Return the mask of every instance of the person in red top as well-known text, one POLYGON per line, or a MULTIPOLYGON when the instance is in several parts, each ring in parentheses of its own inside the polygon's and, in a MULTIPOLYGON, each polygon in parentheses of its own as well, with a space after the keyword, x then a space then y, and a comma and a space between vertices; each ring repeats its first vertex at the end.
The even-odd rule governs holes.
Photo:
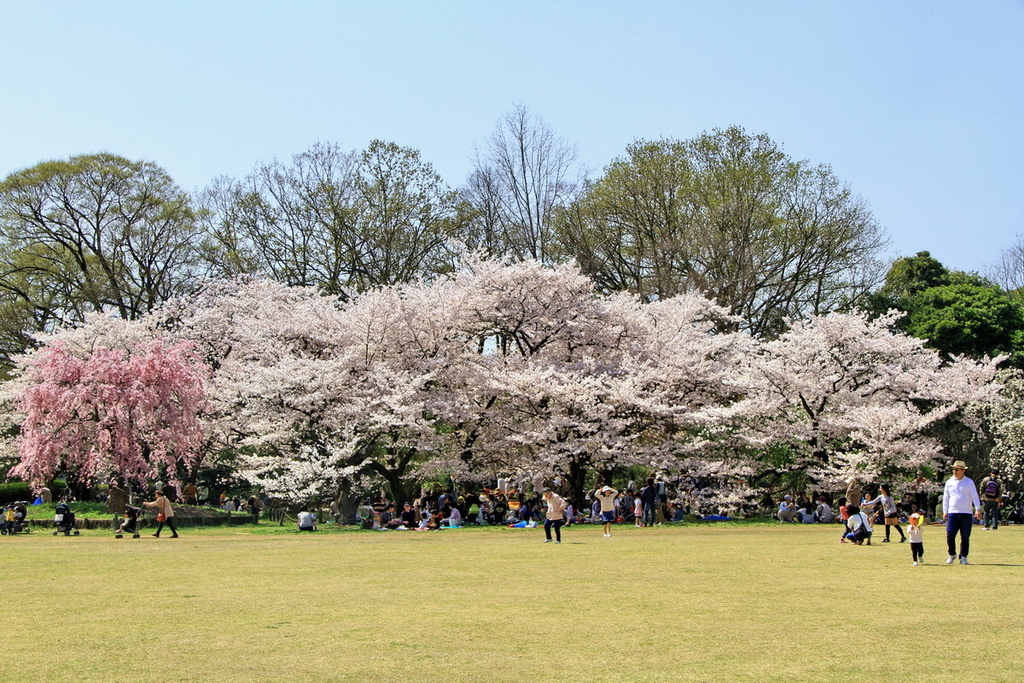
POLYGON ((174 513, 170 502, 163 491, 158 488, 156 492, 156 499, 151 502, 146 502, 143 504, 147 507, 157 508, 158 516, 157 515, 158 525, 157 531, 151 536, 159 537, 164 524, 166 523, 172 532, 171 538, 179 538, 174 521, 174 513))

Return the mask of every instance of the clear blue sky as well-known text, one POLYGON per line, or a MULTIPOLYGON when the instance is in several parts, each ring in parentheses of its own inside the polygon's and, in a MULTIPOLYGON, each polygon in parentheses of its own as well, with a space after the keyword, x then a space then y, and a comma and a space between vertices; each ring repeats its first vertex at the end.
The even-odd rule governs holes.
POLYGON ((288 158, 323 140, 360 150, 374 137, 417 148, 452 187, 463 185, 474 151, 515 103, 522 103, 578 148, 581 161, 596 174, 635 138, 689 138, 712 128, 736 125, 773 137, 792 157, 827 164, 867 201, 892 238, 891 256, 927 250, 952 269, 984 270, 1024 227, 1024 0, 949 1, 643 0, 288 1, 262 2, 257 0, 97 1, 0 0, 0 177, 43 160, 99 151, 158 162, 187 190, 200 188, 218 175, 244 176, 257 162, 288 158))

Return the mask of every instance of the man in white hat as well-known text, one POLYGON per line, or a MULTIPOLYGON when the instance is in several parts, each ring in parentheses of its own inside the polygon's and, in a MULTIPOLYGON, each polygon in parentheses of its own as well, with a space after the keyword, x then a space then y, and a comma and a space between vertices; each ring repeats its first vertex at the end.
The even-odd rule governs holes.
POLYGON ((600 511, 603 527, 604 537, 611 537, 611 524, 616 520, 615 505, 615 500, 618 495, 618 491, 606 485, 594 492, 594 496, 600 502, 600 511))
POLYGON ((945 484, 942 503, 943 519, 946 523, 948 554, 946 564, 953 564, 957 558, 956 545, 956 535, 960 533, 960 546, 959 559, 961 564, 967 565, 973 517, 981 520, 982 506, 974 481, 965 476, 967 466, 964 461, 958 460, 953 463, 953 475, 945 484))

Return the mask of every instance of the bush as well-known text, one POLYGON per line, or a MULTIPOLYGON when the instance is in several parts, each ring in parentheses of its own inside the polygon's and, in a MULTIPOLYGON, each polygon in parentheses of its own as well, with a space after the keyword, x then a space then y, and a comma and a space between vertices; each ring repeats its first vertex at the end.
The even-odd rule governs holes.
POLYGON ((0 504, 5 504, 13 502, 26 501, 31 502, 33 499, 31 488, 27 482, 9 482, 0 484, 0 504))
MULTIPOLYGON (((0 483, 0 504, 6 505, 6 503, 24 501, 33 502, 36 497, 29 483, 21 481, 10 481, 12 482, 0 483)), ((58 501, 66 490, 66 483, 62 480, 56 480, 49 485, 54 502, 58 501)))

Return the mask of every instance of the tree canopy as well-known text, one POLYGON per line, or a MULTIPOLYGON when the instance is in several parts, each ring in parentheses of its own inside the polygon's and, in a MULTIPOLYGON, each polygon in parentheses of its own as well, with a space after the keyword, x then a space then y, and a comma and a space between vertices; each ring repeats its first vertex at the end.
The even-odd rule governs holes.
POLYGON ((0 320, 11 325, 0 338, 6 344, 0 353, 8 356, 26 349, 28 333, 44 331, 56 325, 82 323, 89 313, 110 311, 125 319, 137 319, 169 298, 193 288, 201 271, 198 264, 198 232, 191 200, 159 165, 146 161, 133 161, 111 154, 93 154, 46 162, 12 174, 0 183, 0 249, 6 258, 0 273, 0 320))
POLYGON ((965 355, 973 358, 1007 356, 1007 364, 1020 368, 1024 362, 1024 306, 1013 300, 997 285, 978 275, 949 270, 926 252, 920 252, 914 256, 897 260, 890 268, 885 285, 875 294, 866 300, 865 307, 877 314, 891 308, 905 313, 897 324, 899 328, 909 334, 922 339, 946 356, 965 355))
POLYGON ((420 277, 441 273, 451 268, 455 241, 463 237, 463 228, 468 216, 457 193, 446 186, 430 164, 422 160, 416 150, 377 140, 361 152, 344 151, 337 145, 321 143, 294 157, 289 165, 276 161, 258 166, 251 174, 239 180, 220 178, 202 194, 206 230, 205 255, 213 274, 222 277, 245 275, 268 277, 289 285, 312 286, 333 294, 410 281, 420 277))
POLYGON ((193 353, 189 342, 168 343, 158 337, 136 342, 130 350, 104 347, 76 348, 66 342, 56 342, 30 357, 25 368, 25 384, 17 407, 26 415, 17 441, 21 463, 11 472, 41 486, 60 470, 76 481, 91 482, 116 474, 142 484, 166 474, 173 482, 178 479, 179 463, 189 470, 199 459, 204 434, 200 420, 206 404, 206 382, 208 370, 193 353))
MULTIPOLYGON (((63 364, 98 363, 128 382, 136 361, 155 368, 148 339, 181 340, 212 372, 203 421, 209 443, 234 450, 238 475, 276 495, 297 500, 348 493, 357 482, 378 477, 398 496, 418 477, 441 469, 461 478, 562 476, 579 497, 587 474, 626 465, 685 470, 695 475, 729 480, 735 490, 755 493, 745 482, 764 466, 765 453, 782 445, 799 454, 787 467, 808 471, 822 486, 854 473, 865 475, 934 462, 938 451, 922 430, 966 402, 989 396, 992 361, 943 360, 919 340, 890 330, 892 319, 835 313, 808 319, 774 341, 760 341, 743 332, 721 332, 727 309, 691 292, 649 303, 627 293, 604 294, 576 267, 468 259, 447 277, 374 289, 342 302, 313 288, 296 288, 265 280, 216 282, 195 296, 174 300, 139 322, 100 318, 50 337, 45 354, 26 357, 25 373, 13 383, 24 402, 42 392, 59 406, 61 391, 74 398, 92 385, 77 380, 55 387, 36 359, 60 358, 63 364), (90 352, 75 357, 59 350, 71 343, 90 352)), ((107 414, 126 415, 139 434, 155 433, 126 407, 75 411, 79 434, 92 434, 104 444, 107 414)), ((34 449, 32 439, 22 441, 22 471, 37 476, 51 467, 53 450, 34 449)), ((141 387, 104 380, 113 387, 110 401, 128 401, 141 387)), ((92 454, 85 472, 110 469, 113 456, 92 454)), ((39 434, 68 418, 52 410, 39 418, 39 434)), ((169 407, 197 409, 198 401, 164 394, 169 407)), ((135 446, 127 474, 145 471, 135 446)), ((169 388, 187 373, 158 375, 169 388)), ((171 450, 141 439, 154 454, 171 450)), ((189 441, 173 447, 178 456, 190 451, 189 441)), ((154 419, 184 424, 153 410, 154 419)))
POLYGON ((627 156, 612 163, 572 206, 559 213, 559 238, 565 254, 574 258, 604 291, 626 290, 651 300, 690 291, 703 293, 741 318, 745 327, 758 336, 780 333, 786 318, 825 313, 846 306, 873 287, 881 273, 877 258, 886 242, 867 205, 837 178, 828 166, 792 160, 767 135, 751 135, 736 126, 686 140, 638 141, 627 148, 627 156))

